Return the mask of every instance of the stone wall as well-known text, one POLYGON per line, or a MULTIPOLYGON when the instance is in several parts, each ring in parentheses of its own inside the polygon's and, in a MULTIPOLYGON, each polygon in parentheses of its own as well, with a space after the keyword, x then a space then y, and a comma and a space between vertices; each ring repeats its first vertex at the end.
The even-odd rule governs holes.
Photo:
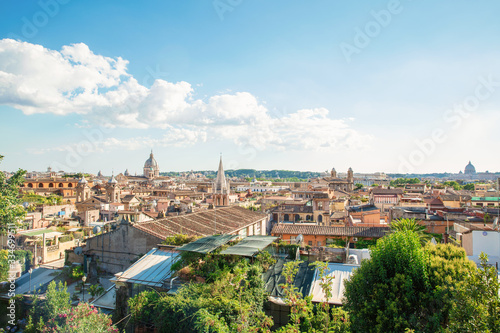
POLYGON ((116 230, 87 239, 84 250, 86 254, 94 254, 98 262, 98 266, 102 269, 112 273, 122 272, 143 255, 163 241, 162 239, 140 230, 127 223, 128 224, 120 224, 116 230))

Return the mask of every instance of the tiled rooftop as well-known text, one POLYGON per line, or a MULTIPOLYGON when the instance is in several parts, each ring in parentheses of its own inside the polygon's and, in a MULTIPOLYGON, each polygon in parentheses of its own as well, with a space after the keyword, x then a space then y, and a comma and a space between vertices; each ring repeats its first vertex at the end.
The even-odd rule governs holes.
POLYGON ((236 206, 228 207, 206 210, 199 212, 176 216, 168 217, 154 221, 138 223, 134 224, 134 227, 152 234, 164 239, 169 236, 181 233, 191 235, 203 236, 212 235, 216 229, 217 233, 229 234, 244 227, 254 223, 266 217, 263 213, 251 211, 242 207, 236 206))
POLYGON ((288 224, 282 223, 274 226, 270 234, 277 235, 287 234, 292 235, 298 234, 309 235, 339 236, 369 237, 381 238, 391 229, 386 227, 338 227, 326 226, 310 225, 288 224))

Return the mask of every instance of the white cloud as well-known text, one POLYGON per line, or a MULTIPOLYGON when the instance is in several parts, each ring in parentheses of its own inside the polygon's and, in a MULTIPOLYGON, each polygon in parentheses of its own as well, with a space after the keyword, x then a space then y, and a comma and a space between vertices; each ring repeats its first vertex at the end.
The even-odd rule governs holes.
POLYGON ((83 43, 63 47, 61 51, 50 50, 38 45, 3 38, 0 42, 0 103, 14 107, 28 115, 38 113, 51 113, 61 115, 75 113, 84 115, 85 126, 93 123, 108 127, 121 127, 145 129, 160 128, 166 130, 163 138, 140 137, 122 140, 110 137, 96 145, 96 150, 114 147, 133 149, 140 146, 165 145, 181 146, 212 140, 230 140, 240 145, 249 145, 260 150, 270 147, 280 150, 293 149, 319 150, 337 148, 360 148, 368 138, 349 126, 352 119, 337 120, 329 118, 329 112, 326 108, 304 109, 279 117, 274 115, 254 96, 247 92, 225 93, 212 96, 205 100, 193 99, 193 87, 187 82, 173 83, 157 79, 150 88, 140 85, 135 78, 127 72, 127 61, 120 58, 115 59, 95 54, 83 43))

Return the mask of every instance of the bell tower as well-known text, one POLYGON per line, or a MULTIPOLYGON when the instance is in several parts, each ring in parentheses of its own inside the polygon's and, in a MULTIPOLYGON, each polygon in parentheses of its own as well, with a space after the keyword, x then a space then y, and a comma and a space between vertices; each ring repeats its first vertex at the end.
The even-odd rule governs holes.
POLYGON ((88 182, 85 178, 85 176, 82 176, 82 177, 78 183, 76 189, 76 196, 77 194, 76 202, 82 202, 90 198, 91 193, 90 188, 88 184, 88 182))
POLYGON ((120 197, 121 191, 115 178, 113 174, 111 178, 106 185, 105 190, 106 188, 106 198, 109 203, 121 202, 120 201, 120 197))

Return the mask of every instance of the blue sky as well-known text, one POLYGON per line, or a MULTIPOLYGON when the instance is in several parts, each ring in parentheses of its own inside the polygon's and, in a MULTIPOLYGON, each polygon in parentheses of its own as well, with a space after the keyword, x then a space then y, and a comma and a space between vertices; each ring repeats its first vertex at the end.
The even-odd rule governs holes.
POLYGON ((356 1, 262 1, 258 0, 176 1, 114 1, 43 0, 39 1, 3 1, 0 5, 0 154, 6 156, 1 169, 45 170, 48 166, 67 171, 104 172, 142 172, 142 166, 152 148, 162 171, 216 169, 221 151, 227 168, 286 169, 323 171, 332 167, 344 172, 350 166, 357 172, 459 172, 471 159, 478 171, 500 171, 498 154, 493 153, 500 138, 496 125, 499 121, 500 85, 499 3, 495 1, 356 1))

